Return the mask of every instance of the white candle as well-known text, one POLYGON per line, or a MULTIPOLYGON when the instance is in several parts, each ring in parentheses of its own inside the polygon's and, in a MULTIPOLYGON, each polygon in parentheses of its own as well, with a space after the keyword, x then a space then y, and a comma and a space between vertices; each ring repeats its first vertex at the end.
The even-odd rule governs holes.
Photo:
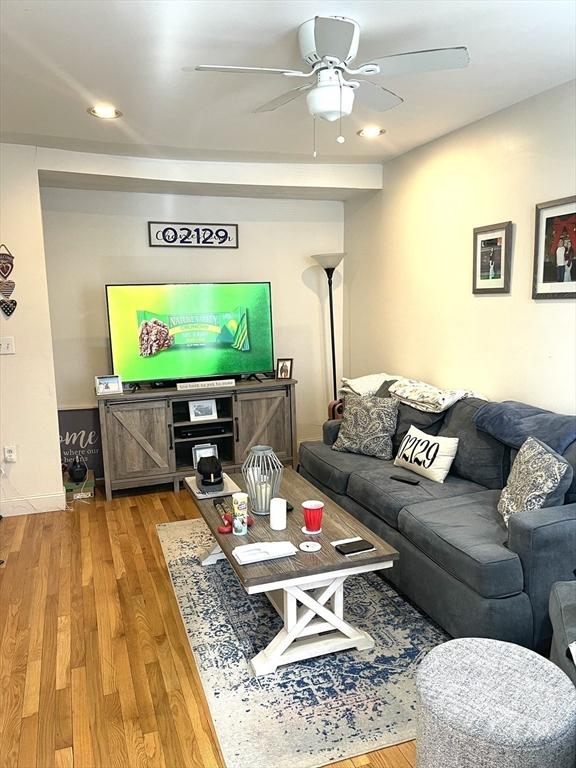
POLYGON ((286 515, 287 513, 286 500, 281 498, 272 498, 270 504, 270 526, 272 530, 282 530, 286 529, 286 515))

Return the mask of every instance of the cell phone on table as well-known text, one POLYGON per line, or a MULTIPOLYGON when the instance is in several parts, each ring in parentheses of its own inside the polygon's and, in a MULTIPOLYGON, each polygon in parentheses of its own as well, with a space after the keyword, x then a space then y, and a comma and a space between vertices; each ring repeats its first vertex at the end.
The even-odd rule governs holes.
POLYGON ((349 555, 376 550, 373 544, 366 540, 361 539, 355 541, 338 544, 335 548, 338 553, 345 555, 349 555))

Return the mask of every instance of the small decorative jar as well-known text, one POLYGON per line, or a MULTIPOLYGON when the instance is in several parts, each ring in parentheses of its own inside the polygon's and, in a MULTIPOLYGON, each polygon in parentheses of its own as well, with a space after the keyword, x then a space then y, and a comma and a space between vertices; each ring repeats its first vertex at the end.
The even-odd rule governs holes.
POLYGON ((247 492, 250 498, 252 512, 257 515, 264 515, 269 513, 271 499, 278 496, 284 467, 270 446, 253 446, 242 468, 242 472, 245 482, 247 492))

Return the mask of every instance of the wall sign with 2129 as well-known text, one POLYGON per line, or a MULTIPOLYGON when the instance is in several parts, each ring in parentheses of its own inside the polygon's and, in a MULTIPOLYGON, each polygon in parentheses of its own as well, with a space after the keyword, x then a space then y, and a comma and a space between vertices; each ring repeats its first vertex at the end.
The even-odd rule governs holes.
POLYGON ((238 248, 238 224, 212 224, 169 222, 148 222, 149 247, 177 247, 200 248, 238 248))

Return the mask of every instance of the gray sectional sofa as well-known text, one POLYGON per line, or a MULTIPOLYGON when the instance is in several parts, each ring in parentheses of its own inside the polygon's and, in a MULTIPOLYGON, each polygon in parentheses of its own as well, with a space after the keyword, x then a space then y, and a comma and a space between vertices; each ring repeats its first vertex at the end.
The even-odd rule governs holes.
POLYGON ((413 474, 381 459, 331 450, 341 424, 337 419, 324 423, 324 441, 304 442, 300 445, 299 470, 302 475, 398 550, 401 558, 384 576, 396 587, 454 637, 475 636, 501 639, 544 652, 549 649, 552 631, 548 613, 550 590, 555 581, 574 580, 576 565, 576 441, 563 454, 575 469, 575 477, 562 505, 513 515, 507 530, 497 509, 500 491, 504 487, 515 451, 476 427, 472 417, 484 401, 472 398, 460 400, 442 414, 425 414, 401 403, 394 442, 395 453, 411 423, 428 433, 460 438, 457 454, 444 484, 420 477, 417 487, 393 480, 390 475, 413 474))

